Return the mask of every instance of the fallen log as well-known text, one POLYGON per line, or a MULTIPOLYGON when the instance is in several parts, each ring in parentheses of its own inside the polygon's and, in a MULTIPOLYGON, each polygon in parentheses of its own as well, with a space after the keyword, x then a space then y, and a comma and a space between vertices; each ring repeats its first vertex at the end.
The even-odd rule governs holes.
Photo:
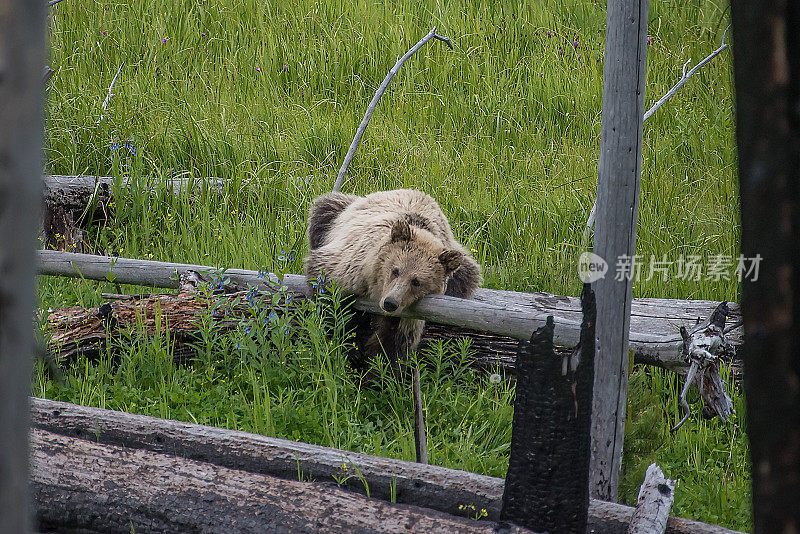
MULTIPOLYGON (((473 298, 468 300, 440 295, 432 295, 424 298, 400 316, 425 319, 429 325, 438 324, 524 340, 533 330, 542 326, 547 317, 552 315, 555 319, 553 340, 555 345, 568 348, 577 345, 580 334, 580 299, 539 293, 522 293, 479 288, 473 298)), ((180 275, 211 280, 215 288, 227 288, 234 292, 249 284, 264 291, 278 291, 276 277, 245 270, 228 270, 221 276, 209 267, 39 250, 39 274, 70 276, 135 284, 177 288, 180 275)), ((663 299, 635 299, 632 308, 630 345, 638 362, 659 365, 685 375, 689 366, 687 348, 680 330, 684 324, 697 321, 691 332, 703 327, 699 322, 702 312, 711 317, 717 303, 705 301, 674 301, 663 299)), ((57 324, 51 323, 57 332, 55 340, 68 351, 77 346, 90 351, 98 350, 106 336, 105 322, 96 319, 111 312, 120 315, 124 306, 119 302, 103 312, 73 309, 57 324), (85 333, 83 324, 78 326, 78 336, 69 329, 82 318, 90 323, 90 333, 85 333)), ((725 420, 731 412, 725 409, 731 405, 717 366, 706 366, 703 373, 704 416, 709 418, 718 414, 725 420)), ((304 298, 310 293, 310 286, 302 275, 285 274, 279 288, 304 298)), ((490 345, 488 354, 482 352, 475 363, 483 368, 499 364, 498 353, 490 345)), ((735 344, 741 341, 741 334, 734 331, 727 333, 725 361, 732 361, 735 344)), ((355 304, 356 309, 376 314, 384 313, 376 303, 365 299, 358 299, 355 304)), ((738 306, 727 307, 722 322, 723 327, 728 314, 737 318, 738 306)), ((162 311, 169 296, 158 296, 158 309, 162 311)), ((439 338, 453 338, 447 329, 442 333, 440 328, 439 338)), ((499 343, 504 350, 510 348, 508 342, 499 343)), ((154 308, 150 308, 146 316, 154 316, 154 308)), ((195 339, 188 336, 187 346, 195 339)), ((180 346, 176 354, 184 356, 180 346)), ((146 301, 140 309, 148 310, 146 301)), ((186 300, 179 293, 178 300, 186 300)))
MULTIPOLYGON (((85 176, 43 175, 43 199, 44 203, 42 232, 45 246, 50 249, 80 252, 86 251, 85 234, 82 229, 98 217, 106 219, 113 194, 114 177, 85 176)), ((226 180, 218 178, 168 178, 158 182, 150 180, 140 182, 148 189, 154 191, 160 187, 171 189, 176 196, 186 192, 190 193, 207 190, 217 193, 223 192, 226 180)), ((119 184, 127 188, 134 181, 127 177, 122 177, 119 184)))
MULTIPOLYGON (((104 533, 149 532, 220 532, 243 533, 279 532, 373 532, 496 533, 499 525, 490 521, 475 521, 420 507, 395 504, 373 499, 326 484, 292 481, 156 452, 116 445, 101 444, 33 428, 31 432, 31 488, 39 529, 104 533)), ((507 523, 503 531, 511 533, 531 532, 507 523)))
MULTIPOLYGON (((480 288, 470 301, 442 295, 432 295, 424 298, 401 315, 521 340, 528 339, 534 330, 545 325, 547 316, 552 315, 555 321, 554 344, 569 348, 579 343, 581 311, 579 298, 559 296, 542 293, 526 293, 480 288)), ((688 301, 646 298, 633 300, 631 316, 630 345, 639 361, 669 368, 682 368, 688 365, 683 354, 683 340, 679 331, 680 326, 691 325, 710 315, 719 303, 712 301, 688 301)), ((178 288, 178 275, 189 271, 214 272, 215 268, 200 266, 39 250, 39 274, 86 278, 155 287, 178 288)), ((229 269, 224 272, 235 283, 258 286, 263 276, 256 271, 229 269)), ((309 287, 304 276, 286 274, 281 283, 297 295, 308 295, 309 287)), ((381 314, 378 303, 359 298, 355 308, 372 313, 381 314)), ((741 327, 727 333, 729 341, 734 347, 742 343, 741 327)), ((738 321, 741 313, 737 304, 730 303, 730 321, 738 321)))
MULTIPOLYGON (((87 206, 97 203, 107 204, 113 198, 113 186, 115 181, 114 177, 89 176, 43 175, 43 197, 46 205, 59 205, 68 210, 77 210, 84 211, 87 206)), ((162 181, 156 182, 152 180, 140 181, 149 189, 155 191, 159 186, 171 188, 176 197, 185 192, 194 192, 201 191, 206 188, 210 191, 221 194, 227 181, 219 178, 203 178, 178 177, 166 178, 162 181)), ((122 188, 136 182, 127 177, 119 178, 122 188)))
MULTIPOLYGON (((504 484, 504 479, 435 466, 390 459, 241 432, 48 400, 31 398, 31 426, 40 430, 91 441, 97 444, 125 447, 128 455, 137 450, 165 454, 245 472, 296 480, 301 477, 322 482, 335 482, 345 474, 357 471, 359 476, 346 481, 343 487, 364 493, 367 486, 372 497, 388 500, 394 495, 398 503, 422 506, 454 515, 468 516, 472 511, 463 509, 472 504, 476 510, 486 509, 488 520, 499 520, 504 484)), ((591 499, 589 506, 589 532, 625 533, 634 511, 633 507, 591 499)), ((667 523, 667 532, 674 534, 730 534, 734 531, 692 520, 670 517, 667 523)), ((101 485, 93 489, 99 499, 105 492, 101 485)), ((175 494, 166 490, 157 497, 175 494)))

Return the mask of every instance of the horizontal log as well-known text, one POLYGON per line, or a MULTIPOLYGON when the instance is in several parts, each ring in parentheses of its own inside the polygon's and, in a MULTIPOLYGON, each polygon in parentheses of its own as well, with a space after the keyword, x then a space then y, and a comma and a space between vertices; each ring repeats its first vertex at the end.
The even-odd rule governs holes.
MULTIPOLYGON (((113 186, 115 179, 111 177, 89 176, 43 175, 43 196, 45 205, 52 206, 58 205, 68 210, 76 210, 83 211, 91 201, 106 203, 110 201, 113 195, 113 186)), ((145 182, 149 188, 154 190, 159 184, 170 186, 176 196, 186 191, 197 191, 207 187, 210 191, 219 193, 223 190, 226 180, 218 178, 166 178, 156 182, 149 180, 145 182)), ((123 177, 120 183, 126 188, 131 182, 131 178, 123 177)))
POLYGON ((280 282, 273 272, 267 276, 251 270, 237 269, 221 269, 208 266, 152 261, 45 250, 38 250, 38 274, 63 276, 163 288, 179 288, 179 280, 181 275, 187 274, 191 271, 212 276, 219 274, 237 284, 265 289, 270 287, 269 283, 276 284, 280 282))
MULTIPOLYGON (((554 344, 561 346, 574 346, 578 343, 581 317, 579 298, 538 293, 526 293, 480 288, 470 301, 442 295, 432 295, 424 298, 401 315, 518 339, 528 339, 534 330, 544 325, 548 316, 555 316, 554 344)), ((630 333, 630 347, 641 361, 670 368, 687 366, 682 352, 683 342, 678 329, 683 325, 692 326, 700 319, 708 317, 719 302, 711 301, 692 301, 648 298, 633 300, 630 333)), ((39 251, 39 274, 78 277, 90 279, 105 280, 111 277, 118 282, 148 286, 178 288, 177 274, 189 271, 213 271, 212 267, 99 256, 51 251, 39 251)), ((232 281, 246 285, 264 286, 256 271, 229 269, 225 273, 232 281)), ((304 276, 287 274, 282 281, 293 293, 308 294, 308 286, 304 276)), ((364 299, 358 299, 356 308, 372 313, 383 314, 377 303, 364 299)), ((728 340, 735 346, 741 344, 742 336, 740 327, 728 333, 728 340)), ((731 321, 736 321, 741 317, 738 305, 730 303, 731 321)))
MULTIPOLYGON (((326 484, 300 482, 230 468, 162 453, 116 445, 102 444, 33 428, 31 432, 31 488, 39 528, 47 530, 107 533, 148 532, 218 532, 241 533, 282 532, 374 533, 406 531, 440 533, 494 533, 499 525, 490 521, 475 521, 425 508, 388 503, 326 484)), ((505 525, 504 532, 519 533, 531 531, 512 525, 505 525)))
MULTIPOLYGON (((490 521, 499 519, 504 479, 435 466, 390 459, 241 432, 48 400, 31 398, 31 424, 35 428, 97 443, 166 454, 246 472, 297 480, 300 476, 322 482, 333 482, 347 475, 355 475, 345 484, 349 489, 363 492, 367 484, 371 496, 387 500, 395 493, 398 503, 423 506, 453 515, 465 515, 460 505, 473 505, 477 510, 486 509, 490 521)), ((625 533, 635 508, 591 499, 589 511, 589 532, 625 533)), ((667 525, 667 533, 728 534, 734 532, 720 527, 686 519, 671 517, 667 525)))

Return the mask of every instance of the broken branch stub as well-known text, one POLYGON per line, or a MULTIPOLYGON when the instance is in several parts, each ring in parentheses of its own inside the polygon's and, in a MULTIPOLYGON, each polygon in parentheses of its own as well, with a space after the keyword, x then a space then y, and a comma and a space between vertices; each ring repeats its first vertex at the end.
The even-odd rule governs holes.
POLYGON ((516 395, 509 466, 506 479, 501 518, 541 532, 586 532, 589 497, 589 450, 594 364, 594 329, 596 318, 594 294, 587 283, 582 294, 583 316, 580 347, 567 356, 556 355, 553 349, 554 320, 550 316, 545 326, 536 330, 529 342, 520 342, 517 363, 516 395))
POLYGON ((628 530, 628 534, 662 534, 666 531, 668 516, 674 500, 675 481, 666 478, 657 464, 653 463, 647 469, 644 481, 639 490, 636 510, 631 519, 628 530))
POLYGON ((732 357, 735 351, 733 345, 725 339, 725 323, 730 312, 726 302, 721 302, 714 310, 707 320, 687 331, 685 327, 681 327, 680 331, 683 338, 683 351, 686 361, 690 364, 683 389, 680 395, 680 402, 685 415, 670 431, 675 432, 682 426, 691 414, 691 409, 686 399, 690 385, 695 384, 704 400, 703 414, 707 419, 717 415, 725 422, 734 412, 732 401, 725 389, 725 385, 720 376, 720 357, 732 357))

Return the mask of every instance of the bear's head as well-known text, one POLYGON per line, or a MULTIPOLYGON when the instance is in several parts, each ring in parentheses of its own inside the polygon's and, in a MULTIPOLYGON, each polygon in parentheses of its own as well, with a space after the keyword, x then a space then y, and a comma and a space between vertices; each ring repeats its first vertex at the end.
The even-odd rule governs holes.
POLYGON ((464 256, 461 251, 446 249, 439 240, 425 230, 412 228, 406 220, 400 220, 392 225, 390 241, 381 249, 379 261, 375 274, 375 282, 371 292, 371 297, 379 301, 381 308, 388 312, 398 313, 421 298, 427 295, 444 293, 450 275, 461 266, 464 256))

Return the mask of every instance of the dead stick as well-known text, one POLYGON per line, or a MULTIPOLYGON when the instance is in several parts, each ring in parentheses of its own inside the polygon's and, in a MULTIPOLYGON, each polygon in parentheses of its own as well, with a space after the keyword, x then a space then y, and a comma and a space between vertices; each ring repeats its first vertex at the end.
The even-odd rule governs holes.
MULTIPOLYGON (((123 66, 124 66, 125 60, 120 65, 117 72, 114 77, 109 87, 107 95, 102 105, 102 110, 104 113, 111 99, 115 95, 111 92, 119 75, 123 66)), ((103 117, 102 113, 97 122, 99 124, 103 117)))
POLYGON ((449 38, 443 37, 435 33, 435 27, 402 57, 396 63, 389 72, 373 97, 352 141, 347 154, 340 169, 335 183, 333 188, 333 192, 339 192, 342 185, 350 163, 360 143, 362 137, 380 98, 383 94, 391 81, 402 65, 417 51, 428 42, 431 38, 435 38, 444 42, 453 50, 453 46, 449 38))
POLYGON ((427 444, 426 433, 422 400, 420 378, 418 366, 415 362, 413 365, 413 386, 414 408, 415 412, 414 421, 415 442, 417 463, 428 464, 427 444))

